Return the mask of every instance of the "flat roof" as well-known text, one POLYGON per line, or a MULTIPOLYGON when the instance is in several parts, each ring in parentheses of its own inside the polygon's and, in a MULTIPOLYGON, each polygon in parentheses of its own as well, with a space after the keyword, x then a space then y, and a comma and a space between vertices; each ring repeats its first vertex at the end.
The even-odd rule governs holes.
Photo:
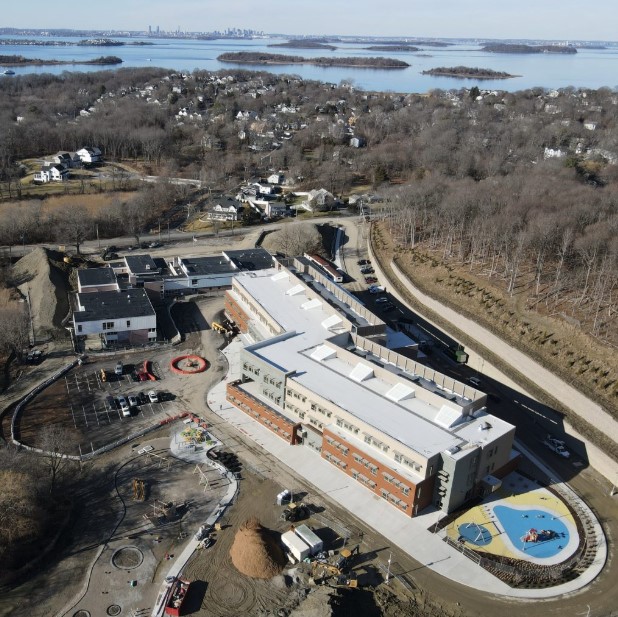
POLYGON ((81 269, 77 271, 78 280, 80 288, 84 287, 117 284, 116 275, 111 267, 102 267, 98 268, 93 268, 81 269))
POLYGON ((133 274, 144 274, 158 271, 157 270, 157 266, 152 258, 149 254, 143 254, 139 255, 130 255, 123 258, 129 270, 133 274))
POLYGON ((136 288, 125 291, 109 291, 77 294, 78 305, 85 309, 73 312, 74 323, 104 320, 108 319, 112 320, 132 317, 155 316, 155 311, 145 290, 136 288))
POLYGON ((262 248, 256 248, 252 249, 230 250, 222 252, 226 257, 236 265, 238 269, 252 271, 266 269, 273 267, 273 257, 268 251, 262 248))
POLYGON ((186 273, 186 276, 204 276, 214 274, 221 274, 234 273, 239 270, 226 259, 221 256, 205 256, 201 257, 188 257, 179 259, 179 263, 182 271, 186 273))

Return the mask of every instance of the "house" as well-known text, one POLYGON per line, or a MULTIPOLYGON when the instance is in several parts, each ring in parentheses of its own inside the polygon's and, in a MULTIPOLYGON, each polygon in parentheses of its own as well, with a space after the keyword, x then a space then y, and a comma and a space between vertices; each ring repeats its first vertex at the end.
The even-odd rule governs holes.
POLYGON ((66 180, 69 176, 68 169, 62 164, 45 163, 39 172, 34 175, 33 181, 36 183, 61 182, 66 180))
POLYGON ((155 341, 157 337, 157 325, 155 311, 144 289, 130 289, 125 291, 103 291, 88 293, 77 293, 75 299, 76 306, 73 312, 73 321, 74 333, 78 341, 94 343, 103 348, 116 345, 140 345, 155 341))
POLYGON ((583 124, 584 128, 588 130, 592 131, 596 130, 597 126, 597 123, 593 121, 585 121, 583 124))
POLYGON ((92 164, 100 162, 103 160, 102 154, 100 149, 96 147, 84 147, 75 153, 80 157, 82 164, 92 164))
POLYGON ((359 148, 365 147, 366 145, 366 141, 364 138, 360 137, 352 137, 349 143, 350 147, 359 148))
POLYGON ((266 203, 264 210, 265 215, 270 218, 275 218, 285 216, 287 209, 286 203, 270 201, 266 203))
POLYGON ((281 173, 274 173, 267 177, 267 182, 272 185, 280 185, 283 183, 284 179, 284 175, 281 173))
POLYGON ((239 201, 230 197, 219 200, 207 213, 207 217, 209 220, 230 221, 238 221, 244 207, 239 201))
POLYGON ((307 195, 307 201, 302 205, 307 209, 311 211, 318 210, 328 210, 334 208, 336 201, 334 196, 330 192, 323 188, 310 191, 307 195))
POLYGON ((74 168, 79 168, 83 165, 80 156, 75 152, 71 152, 61 151, 54 155, 51 159, 53 163, 59 164, 63 164, 67 169, 74 168))

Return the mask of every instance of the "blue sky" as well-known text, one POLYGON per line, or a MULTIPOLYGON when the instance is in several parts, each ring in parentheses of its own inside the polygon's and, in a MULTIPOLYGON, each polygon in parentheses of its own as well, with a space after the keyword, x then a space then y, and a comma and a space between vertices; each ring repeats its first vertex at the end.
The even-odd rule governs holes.
POLYGON ((8 27, 108 29, 146 30, 149 25, 166 30, 211 31, 234 27, 292 34, 325 34, 436 37, 519 38, 605 40, 618 40, 618 0, 518 0, 514 2, 499 0, 365 0, 217 0, 105 0, 90 2, 72 2, 62 5, 50 4, 48 0, 30 0, 26 2, 7 2, 2 11, 2 26, 8 27))

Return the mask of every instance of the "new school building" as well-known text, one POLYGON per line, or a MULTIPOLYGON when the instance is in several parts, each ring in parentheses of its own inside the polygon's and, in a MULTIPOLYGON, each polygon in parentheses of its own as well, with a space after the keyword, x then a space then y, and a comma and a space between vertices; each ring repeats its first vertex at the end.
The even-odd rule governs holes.
POLYGON ((235 322, 248 342, 241 353, 239 374, 227 386, 227 400, 290 444, 315 449, 327 461, 411 517, 432 504, 449 513, 475 497, 495 490, 501 478, 517 466, 518 455, 512 448, 515 427, 486 412, 485 394, 387 347, 393 333, 383 322, 350 293, 324 276, 306 258, 297 258, 286 266, 280 263, 272 269, 237 274, 225 296, 226 317, 235 322))

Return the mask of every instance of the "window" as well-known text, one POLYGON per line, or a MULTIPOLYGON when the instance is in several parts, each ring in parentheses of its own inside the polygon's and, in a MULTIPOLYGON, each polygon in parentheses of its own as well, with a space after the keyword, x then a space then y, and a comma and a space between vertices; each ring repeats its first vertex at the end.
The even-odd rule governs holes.
POLYGON ((131 322, 130 320, 126 320, 126 326, 129 327, 131 326, 131 322))
POLYGON ((192 286, 196 286, 198 283, 198 279, 191 279, 191 284, 192 286))
POLYGON ((81 333, 82 331, 82 326, 80 323, 77 327, 77 331, 81 333))
POLYGON ((112 330, 114 327, 114 322, 103 322, 102 327, 103 330, 112 330))

